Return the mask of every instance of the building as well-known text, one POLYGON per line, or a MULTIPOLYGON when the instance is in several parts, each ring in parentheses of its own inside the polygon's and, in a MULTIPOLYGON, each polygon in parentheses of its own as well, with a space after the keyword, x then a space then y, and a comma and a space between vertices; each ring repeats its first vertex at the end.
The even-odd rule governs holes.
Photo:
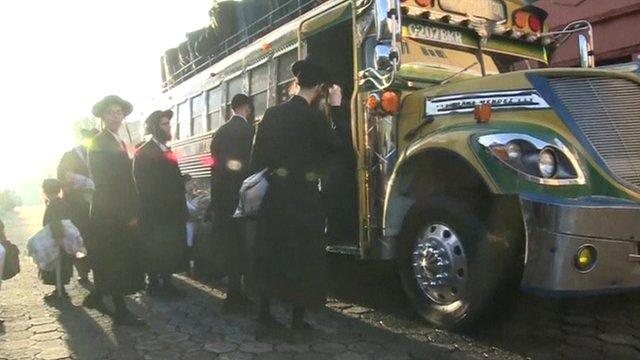
MULTIPOLYGON (((594 26, 594 43, 595 57, 597 66, 640 60, 640 7, 640 0, 540 0, 534 4, 544 9, 550 14, 547 20, 551 31, 561 30, 569 23, 576 20, 587 20, 594 26)), ((578 52, 577 36, 572 36, 554 55, 552 59, 552 66, 579 66, 578 52)))

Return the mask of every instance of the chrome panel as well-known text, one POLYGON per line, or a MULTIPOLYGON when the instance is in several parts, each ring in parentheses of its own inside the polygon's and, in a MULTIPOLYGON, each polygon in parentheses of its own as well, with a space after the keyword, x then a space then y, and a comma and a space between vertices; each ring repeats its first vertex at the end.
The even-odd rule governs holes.
POLYGON ((622 183, 636 191, 640 190, 640 85, 630 80, 621 78, 601 77, 549 78, 550 87, 562 103, 577 126, 578 130, 582 132, 594 150, 613 175, 617 177, 622 183))
POLYGON ((640 287, 640 263, 632 259, 638 255, 640 236, 640 204, 607 198, 593 198, 572 200, 549 198, 522 198, 521 202, 527 236, 524 274, 521 286, 526 289, 548 292, 607 292, 640 287), (574 266, 574 260, 579 248, 585 245, 593 245, 599 254, 594 269, 586 273, 580 273, 574 266))
POLYGON ((550 106, 540 95, 536 90, 519 90, 517 91, 503 91, 476 93, 472 93, 443 96, 428 98, 426 102, 426 114, 434 116, 443 115, 454 113, 466 113, 473 112, 476 105, 487 104, 491 104, 494 111, 505 109, 548 109, 550 106))

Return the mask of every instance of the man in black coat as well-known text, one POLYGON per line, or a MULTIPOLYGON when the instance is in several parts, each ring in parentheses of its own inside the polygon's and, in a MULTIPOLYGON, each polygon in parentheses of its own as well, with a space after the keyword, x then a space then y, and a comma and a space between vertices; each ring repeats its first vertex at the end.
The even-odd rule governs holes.
POLYGON ((146 120, 146 134, 153 135, 151 139, 138 148, 134 160, 133 171, 140 202, 141 262, 149 277, 148 292, 153 293, 158 291, 162 294, 175 296, 182 294, 171 282, 171 275, 184 269, 186 246, 186 219, 187 215, 184 184, 176 156, 166 144, 171 138, 170 118, 174 115, 170 109, 165 111, 154 111, 146 120))
POLYGON ((238 221, 232 217, 238 204, 239 190, 244 179, 249 175, 250 155, 254 132, 254 126, 249 122, 254 109, 250 98, 243 94, 238 94, 233 97, 231 105, 234 115, 214 134, 211 144, 211 153, 214 163, 212 167, 211 186, 211 208, 215 232, 215 236, 221 236, 222 249, 225 253, 226 269, 229 281, 228 285, 227 298, 224 305, 227 310, 234 310, 246 304, 246 298, 241 291, 241 279, 247 267, 247 248, 245 239, 242 235, 238 221))
MULTIPOLYGON (((87 130, 82 128, 81 133, 81 141, 79 145, 64 153, 57 167, 57 179, 61 182, 63 191, 63 198, 69 205, 71 219, 79 230, 85 242, 88 241, 90 221, 89 214, 91 198, 94 189, 89 169, 88 156, 88 147, 92 140, 99 132, 97 129, 87 130)), ((73 260, 81 283, 88 283, 89 266, 86 257, 73 260)))
POLYGON ((341 88, 335 84, 327 89, 330 78, 323 68, 309 60, 302 60, 293 64, 291 69, 300 91, 287 102, 268 109, 259 125, 253 148, 252 167, 254 171, 269 169, 269 184, 258 215, 253 267, 255 288, 261 297, 259 321, 263 324, 272 326, 274 321, 270 313, 270 299, 275 298, 293 305, 292 329, 305 330, 310 327, 304 320, 305 310, 314 307, 322 307, 325 303, 327 286, 324 232, 325 222, 324 211, 318 185, 326 158, 343 148, 348 136, 348 125, 344 111, 340 106, 342 95, 341 88), (335 131, 325 116, 314 106, 326 90, 335 131))
POLYGON ((102 295, 111 295, 115 308, 114 320, 117 324, 138 326, 143 325, 144 321, 135 316, 126 306, 124 296, 134 293, 141 288, 143 281, 137 258, 138 226, 138 211, 137 198, 132 171, 132 164, 125 142, 119 137, 118 132, 125 117, 132 112, 132 104, 114 95, 106 97, 95 105, 92 111, 94 115, 101 118, 106 128, 94 138, 88 154, 90 168, 95 185, 95 189, 90 214, 93 229, 91 238, 87 245, 89 259, 94 273, 95 291, 85 299, 84 305, 91 308, 103 308, 102 295))

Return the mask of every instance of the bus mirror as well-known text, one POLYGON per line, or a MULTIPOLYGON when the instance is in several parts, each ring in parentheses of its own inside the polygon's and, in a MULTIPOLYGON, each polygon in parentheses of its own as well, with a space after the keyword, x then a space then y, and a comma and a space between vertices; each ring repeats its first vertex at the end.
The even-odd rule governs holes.
POLYGON ((399 8, 400 10, 399 0, 375 0, 376 7, 375 11, 376 31, 376 38, 378 42, 392 42, 400 30, 399 24, 394 24, 399 21, 399 8))
POLYGON ((585 68, 594 67, 591 63, 591 51, 587 37, 583 34, 579 34, 578 38, 579 52, 579 59, 581 68, 585 68))
POLYGON ((376 70, 383 71, 387 71, 391 70, 393 66, 392 53, 392 49, 390 45, 380 44, 375 46, 374 52, 375 66, 376 70))

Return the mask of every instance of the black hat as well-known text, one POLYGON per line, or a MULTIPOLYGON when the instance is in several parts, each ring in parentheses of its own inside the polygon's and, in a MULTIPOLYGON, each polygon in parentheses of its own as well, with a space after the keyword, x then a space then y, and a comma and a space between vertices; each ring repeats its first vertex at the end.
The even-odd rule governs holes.
POLYGON ((311 87, 330 81, 330 76, 328 72, 321 66, 307 59, 301 60, 294 62, 291 67, 291 71, 294 76, 298 80, 298 84, 302 87, 311 87))
POLYGON ((101 117, 106 109, 111 105, 116 104, 121 106, 125 116, 127 116, 132 112, 133 108, 132 104, 116 95, 108 95, 101 100, 93 106, 92 111, 93 115, 97 117, 101 117))
POLYGON ((146 134, 152 134, 158 126, 161 119, 165 117, 169 119, 173 118, 173 110, 167 110, 163 111, 159 110, 156 110, 149 115, 145 121, 146 129, 146 134))

